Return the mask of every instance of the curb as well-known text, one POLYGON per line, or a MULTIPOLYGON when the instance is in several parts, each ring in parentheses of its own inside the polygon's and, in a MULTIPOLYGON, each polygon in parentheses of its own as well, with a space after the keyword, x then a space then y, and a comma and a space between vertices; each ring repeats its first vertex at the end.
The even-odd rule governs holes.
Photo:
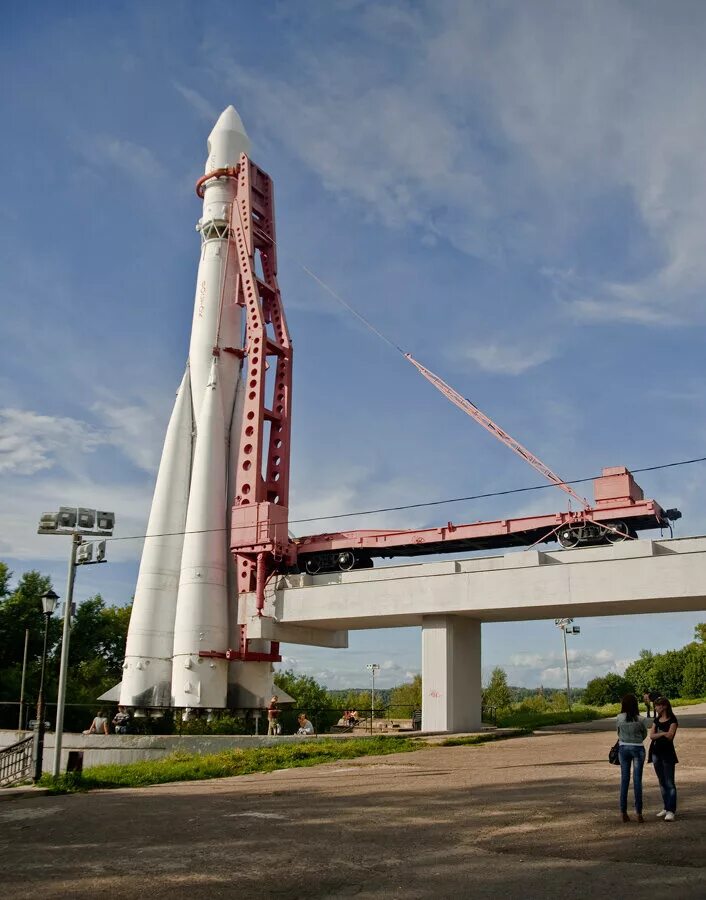
POLYGON ((34 797, 45 796, 50 793, 50 789, 43 787, 22 786, 18 787, 0 788, 0 802, 5 801, 21 799, 26 799, 34 797))

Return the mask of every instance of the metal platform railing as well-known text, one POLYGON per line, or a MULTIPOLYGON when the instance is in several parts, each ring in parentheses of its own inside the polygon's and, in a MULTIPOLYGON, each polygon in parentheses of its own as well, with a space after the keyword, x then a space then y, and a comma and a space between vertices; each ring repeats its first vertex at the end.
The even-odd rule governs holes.
POLYGON ((0 787, 7 787, 29 779, 33 770, 33 751, 34 737, 28 737, 0 750, 0 787))

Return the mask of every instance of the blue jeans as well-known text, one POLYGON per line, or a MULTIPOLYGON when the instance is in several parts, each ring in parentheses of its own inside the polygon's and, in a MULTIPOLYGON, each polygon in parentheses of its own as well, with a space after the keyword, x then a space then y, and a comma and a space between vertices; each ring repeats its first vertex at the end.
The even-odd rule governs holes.
POLYGON ((628 792, 630 781, 631 765, 633 768, 633 784, 635 800, 635 813, 642 814, 642 777, 645 758, 645 748, 640 745, 619 745, 619 755, 621 770, 620 799, 620 808, 622 813, 627 813, 628 792))
POLYGON ((675 784, 675 763, 653 756, 653 762, 656 774, 658 779, 663 800, 664 808, 667 812, 671 812, 676 813, 677 801, 677 792, 675 784))

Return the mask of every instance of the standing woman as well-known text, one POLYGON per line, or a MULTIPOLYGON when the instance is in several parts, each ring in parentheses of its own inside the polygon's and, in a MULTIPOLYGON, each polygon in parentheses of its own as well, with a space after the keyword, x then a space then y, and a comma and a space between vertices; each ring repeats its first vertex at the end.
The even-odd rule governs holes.
POLYGON ((643 822, 642 807, 642 777, 645 758, 644 740, 647 736, 647 727, 645 721, 640 717, 637 698, 633 693, 623 697, 621 713, 617 715, 617 730, 619 741, 619 755, 621 771, 620 798, 620 805, 623 822, 629 822, 630 818, 627 812, 627 802, 632 767, 635 808, 638 822, 643 822))
POLYGON ((659 783, 663 801, 663 809, 656 815, 666 821, 674 821, 676 812, 677 794, 675 783, 675 766, 678 762, 674 746, 674 739, 678 726, 678 721, 673 712, 670 701, 662 696, 655 701, 655 711, 657 715, 649 733, 651 741, 649 752, 649 760, 653 763, 659 783))

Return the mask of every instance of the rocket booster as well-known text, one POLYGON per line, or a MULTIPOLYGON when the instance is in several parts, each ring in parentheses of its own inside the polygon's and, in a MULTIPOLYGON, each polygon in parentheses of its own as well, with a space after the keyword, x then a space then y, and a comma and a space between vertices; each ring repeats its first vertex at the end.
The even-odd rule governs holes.
MULTIPOLYGON (((227 706, 228 664, 225 660, 198 656, 201 650, 225 652, 229 645, 229 597, 235 597, 236 590, 228 546, 233 474, 237 466, 238 442, 229 438, 240 434, 243 391, 238 392, 243 344, 242 308, 236 303, 238 268, 234 243, 229 239, 232 208, 236 189, 234 177, 208 179, 203 186, 203 212, 196 227, 202 237, 187 369, 179 389, 165 439, 138 576, 128 636, 119 703, 133 707, 174 706, 216 708, 227 706)), ((205 174, 237 166, 241 153, 249 153, 250 143, 237 111, 230 105, 220 116, 209 136, 205 174)))

